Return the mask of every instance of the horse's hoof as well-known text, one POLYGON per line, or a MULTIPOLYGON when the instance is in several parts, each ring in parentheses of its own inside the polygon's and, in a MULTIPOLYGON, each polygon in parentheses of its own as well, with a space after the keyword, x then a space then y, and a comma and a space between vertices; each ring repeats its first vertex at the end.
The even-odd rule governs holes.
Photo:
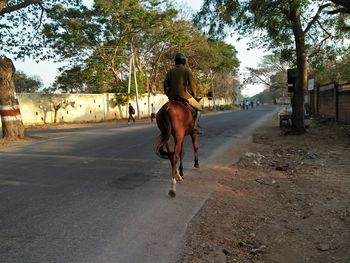
POLYGON ((176 178, 177 182, 180 182, 184 180, 184 177, 183 176, 179 176, 176 178))
POLYGON ((169 193, 168 193, 170 197, 175 197, 176 196, 176 192, 173 190, 169 190, 169 193))
POLYGON ((199 168, 199 164, 194 164, 195 169, 196 168, 199 168))

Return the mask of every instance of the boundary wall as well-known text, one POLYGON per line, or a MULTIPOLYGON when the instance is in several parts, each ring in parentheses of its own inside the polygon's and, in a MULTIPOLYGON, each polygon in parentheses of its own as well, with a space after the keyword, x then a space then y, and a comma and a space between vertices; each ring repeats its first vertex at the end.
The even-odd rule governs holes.
POLYGON ((346 123, 350 123, 350 83, 339 84, 337 83, 332 83, 318 87, 314 90, 309 92, 310 98, 310 109, 312 114, 325 118, 332 119, 332 120, 346 123))
MULTIPOLYGON (((111 120, 124 119, 128 117, 127 112, 128 103, 125 105, 119 105, 116 101, 116 96, 114 93, 92 94, 57 94, 35 93, 19 93, 17 96, 19 102, 22 119, 25 126, 30 125, 40 125, 54 123, 56 113, 56 123, 65 123, 98 122, 111 120), (60 108, 56 111, 53 109, 61 104, 60 108)), ((135 117, 146 118, 150 117, 150 105, 152 102, 157 110, 168 101, 167 96, 161 94, 139 97, 139 112, 137 112, 136 99, 134 98, 129 101, 136 110, 135 117)), ((217 98, 214 105, 232 105, 234 100, 225 98, 217 98)), ((202 107, 213 107, 213 100, 209 100, 205 96, 201 101, 202 107)))

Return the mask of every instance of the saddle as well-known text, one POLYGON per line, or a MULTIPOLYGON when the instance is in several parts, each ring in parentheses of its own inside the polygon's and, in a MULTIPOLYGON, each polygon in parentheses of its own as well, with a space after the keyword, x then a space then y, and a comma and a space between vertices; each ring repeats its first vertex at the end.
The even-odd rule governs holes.
POLYGON ((180 102, 187 107, 190 111, 193 117, 195 117, 197 112, 197 110, 190 105, 188 101, 188 100, 185 99, 179 96, 174 97, 176 98, 170 99, 168 100, 172 101, 176 101, 180 102))

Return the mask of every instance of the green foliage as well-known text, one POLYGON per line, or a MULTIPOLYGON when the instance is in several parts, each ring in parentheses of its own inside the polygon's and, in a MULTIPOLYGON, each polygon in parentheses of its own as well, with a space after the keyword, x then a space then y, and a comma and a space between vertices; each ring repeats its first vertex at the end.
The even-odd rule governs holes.
POLYGON ((231 110, 235 108, 233 104, 229 105, 221 105, 217 106, 217 110, 222 111, 231 110))
POLYGON ((8 0, 4 9, 0 9, 0 55, 11 54, 16 58, 23 58, 27 56, 31 56, 36 60, 48 58, 49 54, 48 50, 46 48, 46 44, 40 33, 41 28, 47 21, 47 11, 57 8, 57 5, 72 6, 77 6, 81 5, 81 0, 57 0, 35 1, 26 1, 8 0))
POLYGON ((68 69, 60 68, 61 74, 57 77, 56 78, 52 88, 54 88, 58 91, 65 93, 82 93, 86 91, 87 91, 87 84, 85 76, 83 69, 79 66, 78 66, 73 67, 68 69))
POLYGON ((235 76, 238 70, 240 62, 237 58, 237 51, 233 46, 220 40, 210 40, 205 36, 196 31, 192 32, 192 41, 187 44, 182 50, 186 55, 188 59, 189 65, 195 73, 197 80, 197 96, 204 96, 212 87, 214 84, 217 96, 232 96, 235 92, 235 90, 238 86, 235 80, 235 76))
POLYGON ((21 93, 33 93, 38 91, 43 85, 42 81, 41 81, 40 77, 36 76, 30 76, 26 75, 23 71, 16 71, 13 78, 14 83, 16 91, 16 92, 21 93))
POLYGON ((233 46, 222 41, 211 41, 210 43, 213 56, 216 58, 216 64, 214 68, 213 68, 216 72, 225 73, 236 73, 239 67, 240 63, 238 59, 237 58, 237 52, 234 46, 233 46))
POLYGON ((149 69, 156 61, 158 56, 156 52, 163 49, 168 43, 169 36, 173 39, 177 37, 177 33, 166 35, 170 30, 174 30, 172 21, 176 15, 176 11, 157 1, 123 0, 121 1, 96 1, 91 10, 83 6, 78 8, 70 8, 58 7, 50 12, 52 22, 45 25, 44 32, 48 42, 62 59, 70 59, 75 64, 80 64, 84 69, 88 78, 87 82, 97 84, 101 93, 119 87, 125 87, 125 81, 128 75, 129 67, 129 58, 132 51, 136 59, 136 66, 142 77, 138 73, 139 91, 144 93, 147 79, 151 74, 149 69))
POLYGON ((314 77, 317 85, 321 85, 326 84, 332 82, 345 83, 349 83, 350 81, 350 74, 349 76, 350 68, 350 53, 345 54, 342 58, 332 61, 328 61, 313 70, 312 74, 314 77))
POLYGON ((244 36, 250 36, 252 39, 251 46, 259 46, 285 55, 292 50, 290 61, 295 61, 298 72, 295 86, 293 94, 293 128, 299 133, 305 132, 304 118, 303 113, 304 96, 307 84, 307 75, 308 63, 315 65, 322 63, 322 58, 335 58, 342 49, 341 42, 335 42, 335 40, 343 40, 349 37, 349 33, 345 31, 342 25, 350 23, 350 17, 343 17, 331 15, 333 9, 329 0, 308 1, 310 0, 294 0, 288 1, 276 0, 249 0, 235 1, 230 6, 224 7, 230 0, 206 0, 203 5, 200 11, 195 18, 197 25, 204 26, 209 29, 209 34, 215 37, 219 37, 223 35, 225 26, 235 29, 238 34, 244 36))
POLYGON ((205 107, 203 110, 204 113, 211 112, 215 110, 216 111, 227 111, 236 109, 235 105, 232 103, 233 104, 225 105, 216 105, 214 110, 214 107, 211 103, 211 106, 205 107))
POLYGON ((115 96, 115 101, 116 105, 125 105, 130 101, 131 97, 129 94, 123 93, 117 93, 116 91, 115 96))
MULTIPOLYGON (((230 74, 236 72, 239 64, 234 47, 219 41, 210 41, 193 27, 192 22, 176 19, 177 11, 168 2, 132 0, 112 1, 102 1, 95 1, 95 5, 90 9, 85 7, 73 8, 66 8, 58 6, 50 12, 52 22, 45 25, 44 32, 48 42, 62 59, 69 59, 73 62, 68 72, 71 79, 75 77, 71 69, 78 66, 82 69, 83 78, 77 77, 77 81, 84 83, 85 91, 91 92, 93 87, 97 88, 96 92, 108 92, 112 90, 117 93, 126 92, 128 84, 129 70, 129 60, 132 52, 135 58, 139 94, 149 92, 148 87, 154 87, 152 91, 162 91, 162 84, 165 74, 173 64, 172 58, 175 52, 180 51, 185 53, 192 68, 199 78, 199 83, 207 81, 209 75, 217 72, 230 74)), ((66 86, 69 77, 61 76, 57 81, 66 86)), ((132 74, 131 89, 131 94, 135 95, 134 78, 132 74)))
MULTIPOLYGON (((127 92, 130 56, 134 54, 139 93, 149 92, 148 87, 157 87, 151 91, 161 91, 162 84, 165 74, 173 64, 172 59, 174 52, 181 51, 186 53, 191 66, 199 78, 198 93, 205 94, 200 88, 206 86, 215 76, 234 75, 239 65, 235 48, 221 41, 210 41, 197 30, 193 26, 192 22, 183 20, 177 18, 178 12, 168 1, 146 0, 96 0, 91 8, 82 5, 80 1, 67 0, 63 1, 50 0, 43 3, 39 2, 17 12, 0 14, 0 33, 5 52, 11 51, 16 57, 33 56, 37 59, 54 58, 58 60, 70 60, 71 64, 62 69, 53 86, 45 90, 53 92, 113 92, 118 93, 127 92)), ((134 80, 130 92, 135 93, 134 80)), ((9 4, 17 4, 17 1, 9 1, 9 4)), ((227 82, 219 86, 228 86, 227 82)))
POLYGON ((233 1, 223 0, 206 0, 203 5, 200 11, 195 18, 196 23, 202 28, 209 28, 208 33, 213 37, 219 37, 225 34, 225 28, 233 28, 240 35, 252 38, 250 45, 278 51, 292 62, 296 57, 295 50, 295 26, 299 17, 301 20, 302 30, 306 37, 305 39, 308 50, 308 54, 309 58, 317 60, 318 52, 325 52, 329 55, 331 50, 336 46, 334 40, 350 36, 345 29, 350 24, 350 16, 344 14, 337 16, 328 14, 327 11, 332 10, 333 6, 324 6, 331 2, 326 0, 312 1, 280 1, 262 0, 236 1, 230 5, 226 4, 233 1))

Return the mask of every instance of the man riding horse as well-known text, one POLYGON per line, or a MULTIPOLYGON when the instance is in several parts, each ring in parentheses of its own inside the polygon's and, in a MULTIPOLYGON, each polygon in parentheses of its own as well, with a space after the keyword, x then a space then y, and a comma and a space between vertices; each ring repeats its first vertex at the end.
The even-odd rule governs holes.
MULTIPOLYGON (((164 81, 164 93, 168 96, 169 100, 178 100, 182 101, 191 106, 191 108, 195 110, 195 119, 193 131, 194 133, 201 134, 201 130, 199 126, 199 120, 202 107, 195 98, 196 91, 195 82, 193 75, 191 71, 188 67, 185 67, 186 61, 187 60, 184 54, 180 53, 177 53, 174 58, 175 66, 168 72, 164 81)), ((190 109, 192 112, 194 111, 190 109)))

